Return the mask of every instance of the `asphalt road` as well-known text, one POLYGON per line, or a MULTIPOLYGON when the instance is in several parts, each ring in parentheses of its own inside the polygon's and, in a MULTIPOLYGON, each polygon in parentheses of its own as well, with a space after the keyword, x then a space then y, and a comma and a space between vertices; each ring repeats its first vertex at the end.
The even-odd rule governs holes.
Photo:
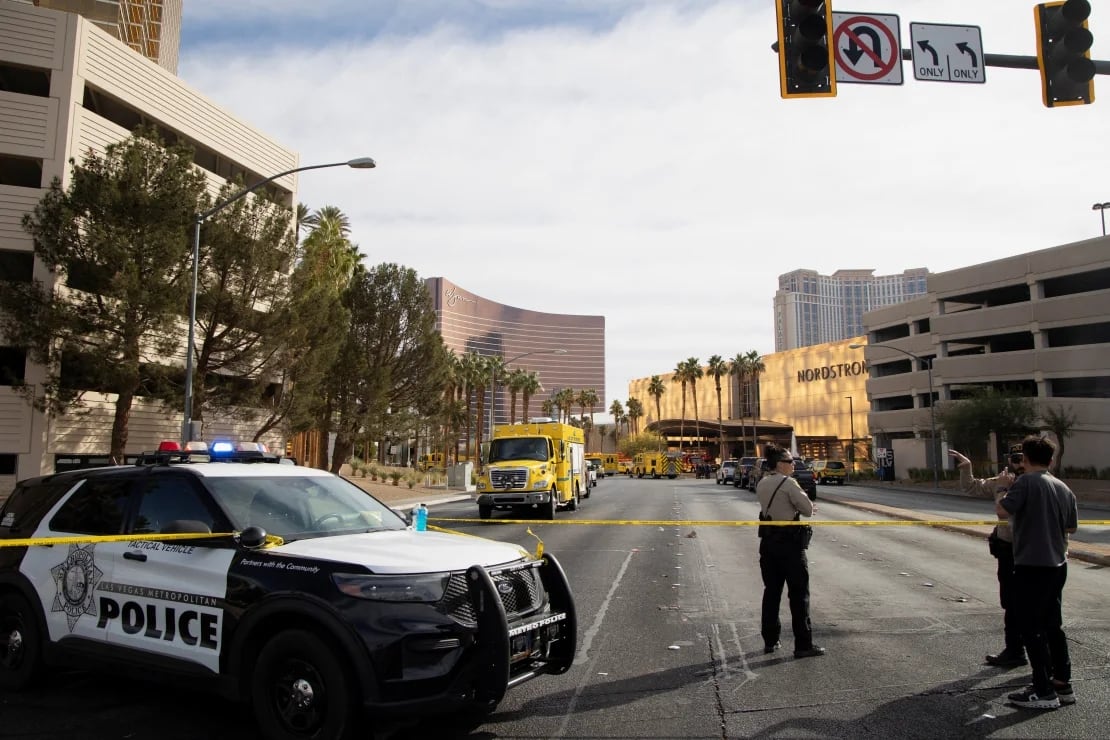
MULTIPOLYGON (((493 738, 987 737, 1105 738, 1105 708, 1110 697, 1110 621, 1106 617, 1107 571, 1098 565, 1072 563, 1065 595, 1065 612, 1078 704, 1054 712, 1036 713, 1005 706, 1005 695, 1027 683, 1027 669, 1004 671, 983 665, 983 655, 1001 648, 1001 621, 994 567, 982 538, 926 526, 819 526, 811 548, 812 610, 816 641, 829 649, 825 657, 794 660, 787 605, 783 604, 784 651, 765 657, 759 632, 760 579, 754 526, 681 525, 683 521, 752 521, 757 510, 753 494, 708 480, 640 480, 605 478, 577 513, 561 512, 555 522, 480 523, 472 502, 435 505, 431 523, 535 548, 537 540, 524 531, 529 527, 562 562, 574 587, 579 615, 579 652, 575 666, 564 676, 538 678, 511 691, 490 721, 470 737, 493 738), (587 524, 616 519, 663 521, 667 524, 587 524)), ((0 698, 4 738, 252 738, 254 733, 242 710, 201 694, 159 686, 136 676, 124 679, 69 672, 49 690, 0 698)), ((822 499, 815 519, 837 522, 881 518, 822 499)), ((396 740, 430 736, 420 726, 378 734, 396 740)), ((856 491, 847 485, 835 495, 849 497, 856 491)))

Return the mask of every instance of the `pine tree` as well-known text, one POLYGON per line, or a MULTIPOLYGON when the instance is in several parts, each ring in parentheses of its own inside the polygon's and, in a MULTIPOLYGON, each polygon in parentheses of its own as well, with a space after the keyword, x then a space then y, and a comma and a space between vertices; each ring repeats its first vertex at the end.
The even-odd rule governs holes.
POLYGON ((193 165, 193 151, 183 146, 164 147, 156 132, 138 128, 130 138, 107 147, 103 155, 91 150, 80 164, 72 159, 70 183, 65 189, 56 177, 34 210, 23 217, 22 226, 33 238, 35 255, 56 275, 56 285, 35 283, 7 286, 0 293, 0 326, 11 344, 27 348, 29 358, 47 369, 40 393, 33 388, 24 389, 39 408, 60 415, 79 407, 84 393, 94 391, 117 394, 109 454, 121 461, 127 444, 129 418, 134 400, 167 376, 161 359, 178 353, 181 343, 180 321, 186 311, 191 283, 191 225, 206 196, 205 176, 193 165))

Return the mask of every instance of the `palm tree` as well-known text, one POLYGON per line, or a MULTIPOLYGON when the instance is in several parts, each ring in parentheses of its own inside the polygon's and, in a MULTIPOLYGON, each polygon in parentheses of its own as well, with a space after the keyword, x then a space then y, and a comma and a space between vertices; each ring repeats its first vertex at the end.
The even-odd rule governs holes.
POLYGON ((743 440, 741 456, 748 456, 748 441, 746 431, 746 417, 745 413, 746 407, 743 401, 739 398, 744 389, 744 385, 747 374, 747 359, 743 354, 738 352, 728 363, 729 369, 729 374, 736 377, 737 381, 738 410, 740 414, 741 424, 741 435, 743 440))
MULTIPOLYGON (((507 378, 507 369, 504 358, 497 355, 486 356, 486 361, 489 373, 490 403, 490 420, 495 419, 496 413, 496 391, 498 386, 506 382, 507 378)), ((492 439, 492 420, 491 425, 490 434, 492 439)))
POLYGON ((551 417, 555 415, 556 403, 554 399, 549 397, 550 398, 544 400, 541 405, 541 413, 546 417, 551 417))
MULTIPOLYGON (((312 239, 342 246, 320 253, 330 262, 315 266, 315 271, 319 273, 326 270, 328 275, 338 275, 349 281, 352 274, 361 264, 362 257, 357 245, 349 241, 350 226, 348 217, 337 206, 325 206, 302 218, 298 225, 299 228, 307 227, 311 230, 305 240, 306 245, 312 239)), ((303 214, 298 206, 298 218, 303 214)))
POLYGON ((609 412, 614 420, 613 436, 615 449, 619 438, 619 426, 625 415, 624 407, 618 399, 614 399, 609 408, 609 412))
MULTIPOLYGON (((521 383, 522 403, 522 421, 526 422, 529 418, 529 408, 531 398, 537 393, 543 390, 538 375, 535 371, 526 371, 524 378, 521 383)), ((550 415, 551 411, 544 411, 543 413, 550 415)))
POLYGON ((1061 406, 1055 407, 1046 407, 1042 414, 1043 426, 1053 433, 1057 441, 1057 449, 1055 458, 1052 462, 1052 467, 1057 476, 1061 476, 1064 470, 1062 462, 1064 456, 1066 439, 1072 435, 1077 422, 1077 417, 1071 407, 1065 408, 1061 406))
POLYGON ((521 368, 515 368, 510 373, 506 384, 509 391, 511 400, 510 407, 510 424, 516 424, 516 418, 517 398, 522 392, 526 383, 527 371, 521 368))
MULTIPOLYGON (((314 229, 318 228, 325 222, 329 222, 344 238, 350 235, 350 220, 337 206, 325 206, 301 218, 300 222, 314 229)), ((298 208, 298 218, 302 216, 300 209, 298 208)))
POLYGON ((767 370, 760 353, 753 349, 746 353, 745 357, 748 383, 747 381, 745 390, 748 398, 748 405, 751 411, 753 423, 753 449, 757 432, 756 428, 758 405, 758 384, 760 375, 767 370), (753 385, 755 389, 755 397, 753 401, 753 385))
MULTIPOLYGON (((484 436, 484 425, 487 415, 485 408, 486 391, 490 388, 492 406, 492 387, 496 375, 504 369, 504 360, 498 356, 486 356, 476 355, 474 387, 476 392, 476 453, 480 458, 484 436)), ((479 467, 482 462, 478 459, 479 467)), ((492 428, 489 433, 492 435, 492 428)))
POLYGON ((303 203, 298 203, 296 207, 294 215, 295 219, 294 230, 299 240, 301 232, 310 230, 308 221, 311 217, 309 207, 303 203))
POLYGON ((459 367, 463 390, 466 413, 466 457, 467 461, 473 461, 472 452, 472 425, 474 421, 474 405, 475 389, 478 385, 481 357, 473 352, 468 352, 460 361, 459 367))
POLYGON ((657 412, 657 422, 661 420, 661 398, 666 389, 664 383, 658 375, 651 376, 647 390, 648 394, 654 398, 657 412))
POLYGON ((447 364, 443 395, 444 401, 441 413, 441 420, 442 438, 445 466, 450 459, 457 462, 458 438, 460 428, 465 418, 465 407, 460 400, 461 380, 461 365, 459 357, 452 350, 447 349, 447 364), (451 455, 452 447, 455 454, 451 455))
POLYGON ((722 462, 725 458, 725 454, 724 437, 722 425, 723 421, 722 414, 722 398, 721 377, 727 375, 729 371, 727 362, 719 355, 714 354, 708 361, 706 374, 714 378, 718 410, 719 455, 722 462))
POLYGON ((584 389, 577 394, 576 401, 579 406, 584 421, 587 417, 587 408, 589 411, 589 424, 585 427, 586 431, 586 446, 589 450, 589 432, 593 425, 593 407, 598 403, 599 399, 597 392, 593 389, 584 389))
POLYGON ((589 442, 590 435, 594 425, 592 417, 584 414, 576 421, 580 422, 575 426, 579 426, 584 430, 585 447, 586 451, 591 449, 589 442))
POLYGON ((446 437, 444 453, 444 460, 445 466, 448 460, 458 463, 458 438, 465 424, 468 417, 465 404, 460 398, 454 398, 446 406, 444 414, 446 431, 446 437))
POLYGON ((639 434, 638 421, 644 414, 642 402, 635 398, 630 398, 627 403, 627 416, 631 423, 633 434, 639 434))
POLYGON ((686 406, 686 391, 689 378, 687 367, 688 361, 680 361, 676 366, 672 376, 672 382, 681 384, 681 403, 680 432, 678 444, 680 453, 684 442, 684 426, 686 406))
POLYGON ((560 420, 568 424, 575 398, 575 393, 573 388, 568 387, 559 390, 556 394, 555 402, 560 411, 560 420))
POLYGON ((685 361, 687 380, 690 383, 695 417, 695 438, 701 444, 699 411, 696 391, 697 381, 704 376, 704 372, 700 364, 700 360, 694 357, 690 357, 685 361))

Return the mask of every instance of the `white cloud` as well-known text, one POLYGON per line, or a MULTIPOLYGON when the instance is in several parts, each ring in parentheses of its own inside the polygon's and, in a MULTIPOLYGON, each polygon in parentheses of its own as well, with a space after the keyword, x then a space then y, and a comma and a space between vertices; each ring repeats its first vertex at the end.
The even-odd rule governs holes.
MULTIPOLYGON (((403 3, 375 3, 369 15, 406 29, 404 36, 375 33, 362 16, 295 16, 313 3, 236 3, 237 14, 222 20, 229 35, 264 14, 268 25, 346 22, 349 33, 315 28, 296 44, 293 33, 208 53, 196 38, 182 49, 181 74, 191 85, 299 153, 304 164, 373 155, 380 167, 372 171, 324 170, 302 174, 299 199, 311 206, 336 205, 350 215, 354 236, 371 263, 394 260, 427 276, 441 275, 488 299, 535 310, 607 316, 607 401, 626 398, 629 379, 670 371, 680 359, 773 350, 771 303, 779 274, 802 267, 829 273, 842 268, 873 268, 881 275, 921 266, 937 272, 1098 235, 1099 223, 1090 203, 1110 199, 1106 103, 1050 111, 1041 105, 1037 72, 989 67, 985 86, 916 82, 907 62, 905 86, 841 85, 837 99, 779 99, 773 3, 577 3, 547 26, 537 14, 547 3, 486 0, 482 3, 417 3, 397 22, 403 3), (505 24, 495 33, 481 34, 482 21, 505 24)), ((1032 11, 1027 3, 890 0, 880 12, 901 14, 903 47, 909 47, 909 21, 981 25, 987 53, 1033 54, 1032 11)), ((1107 58, 1107 41, 1096 34, 1095 58, 1107 58)), ((211 16, 212 3, 198 2, 197 23, 211 16)), ((363 6, 329 3, 331 10, 363 6)))

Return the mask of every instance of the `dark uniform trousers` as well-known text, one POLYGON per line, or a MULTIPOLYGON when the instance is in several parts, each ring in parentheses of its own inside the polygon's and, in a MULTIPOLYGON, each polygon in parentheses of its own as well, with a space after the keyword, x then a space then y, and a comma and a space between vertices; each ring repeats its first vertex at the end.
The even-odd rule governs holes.
POLYGON ((1065 634, 1062 628, 1062 593, 1067 577, 1067 563, 1056 567, 1043 567, 1016 565, 1015 570, 1016 597, 1018 617, 1032 673, 1032 682, 1039 696, 1052 690, 1052 678, 1067 684, 1071 679, 1071 663, 1065 634))
MULTIPOLYGON (((761 630, 765 645, 772 645, 779 640, 781 633, 781 624, 779 616, 783 586, 787 586, 795 650, 806 650, 812 647, 812 630, 809 612, 809 575, 806 551, 793 536, 787 536, 785 531, 779 536, 779 532, 774 532, 760 540, 760 569, 765 588, 762 603, 761 630)), ((777 528, 787 531, 792 528, 777 528)))
POLYGON ((1017 608, 1017 598, 1014 571, 1014 564, 1012 543, 996 540, 995 556, 997 560, 997 578, 999 585, 1000 604, 1004 613, 1004 648, 1007 653, 1020 656, 1024 653, 1024 647, 1017 608))

